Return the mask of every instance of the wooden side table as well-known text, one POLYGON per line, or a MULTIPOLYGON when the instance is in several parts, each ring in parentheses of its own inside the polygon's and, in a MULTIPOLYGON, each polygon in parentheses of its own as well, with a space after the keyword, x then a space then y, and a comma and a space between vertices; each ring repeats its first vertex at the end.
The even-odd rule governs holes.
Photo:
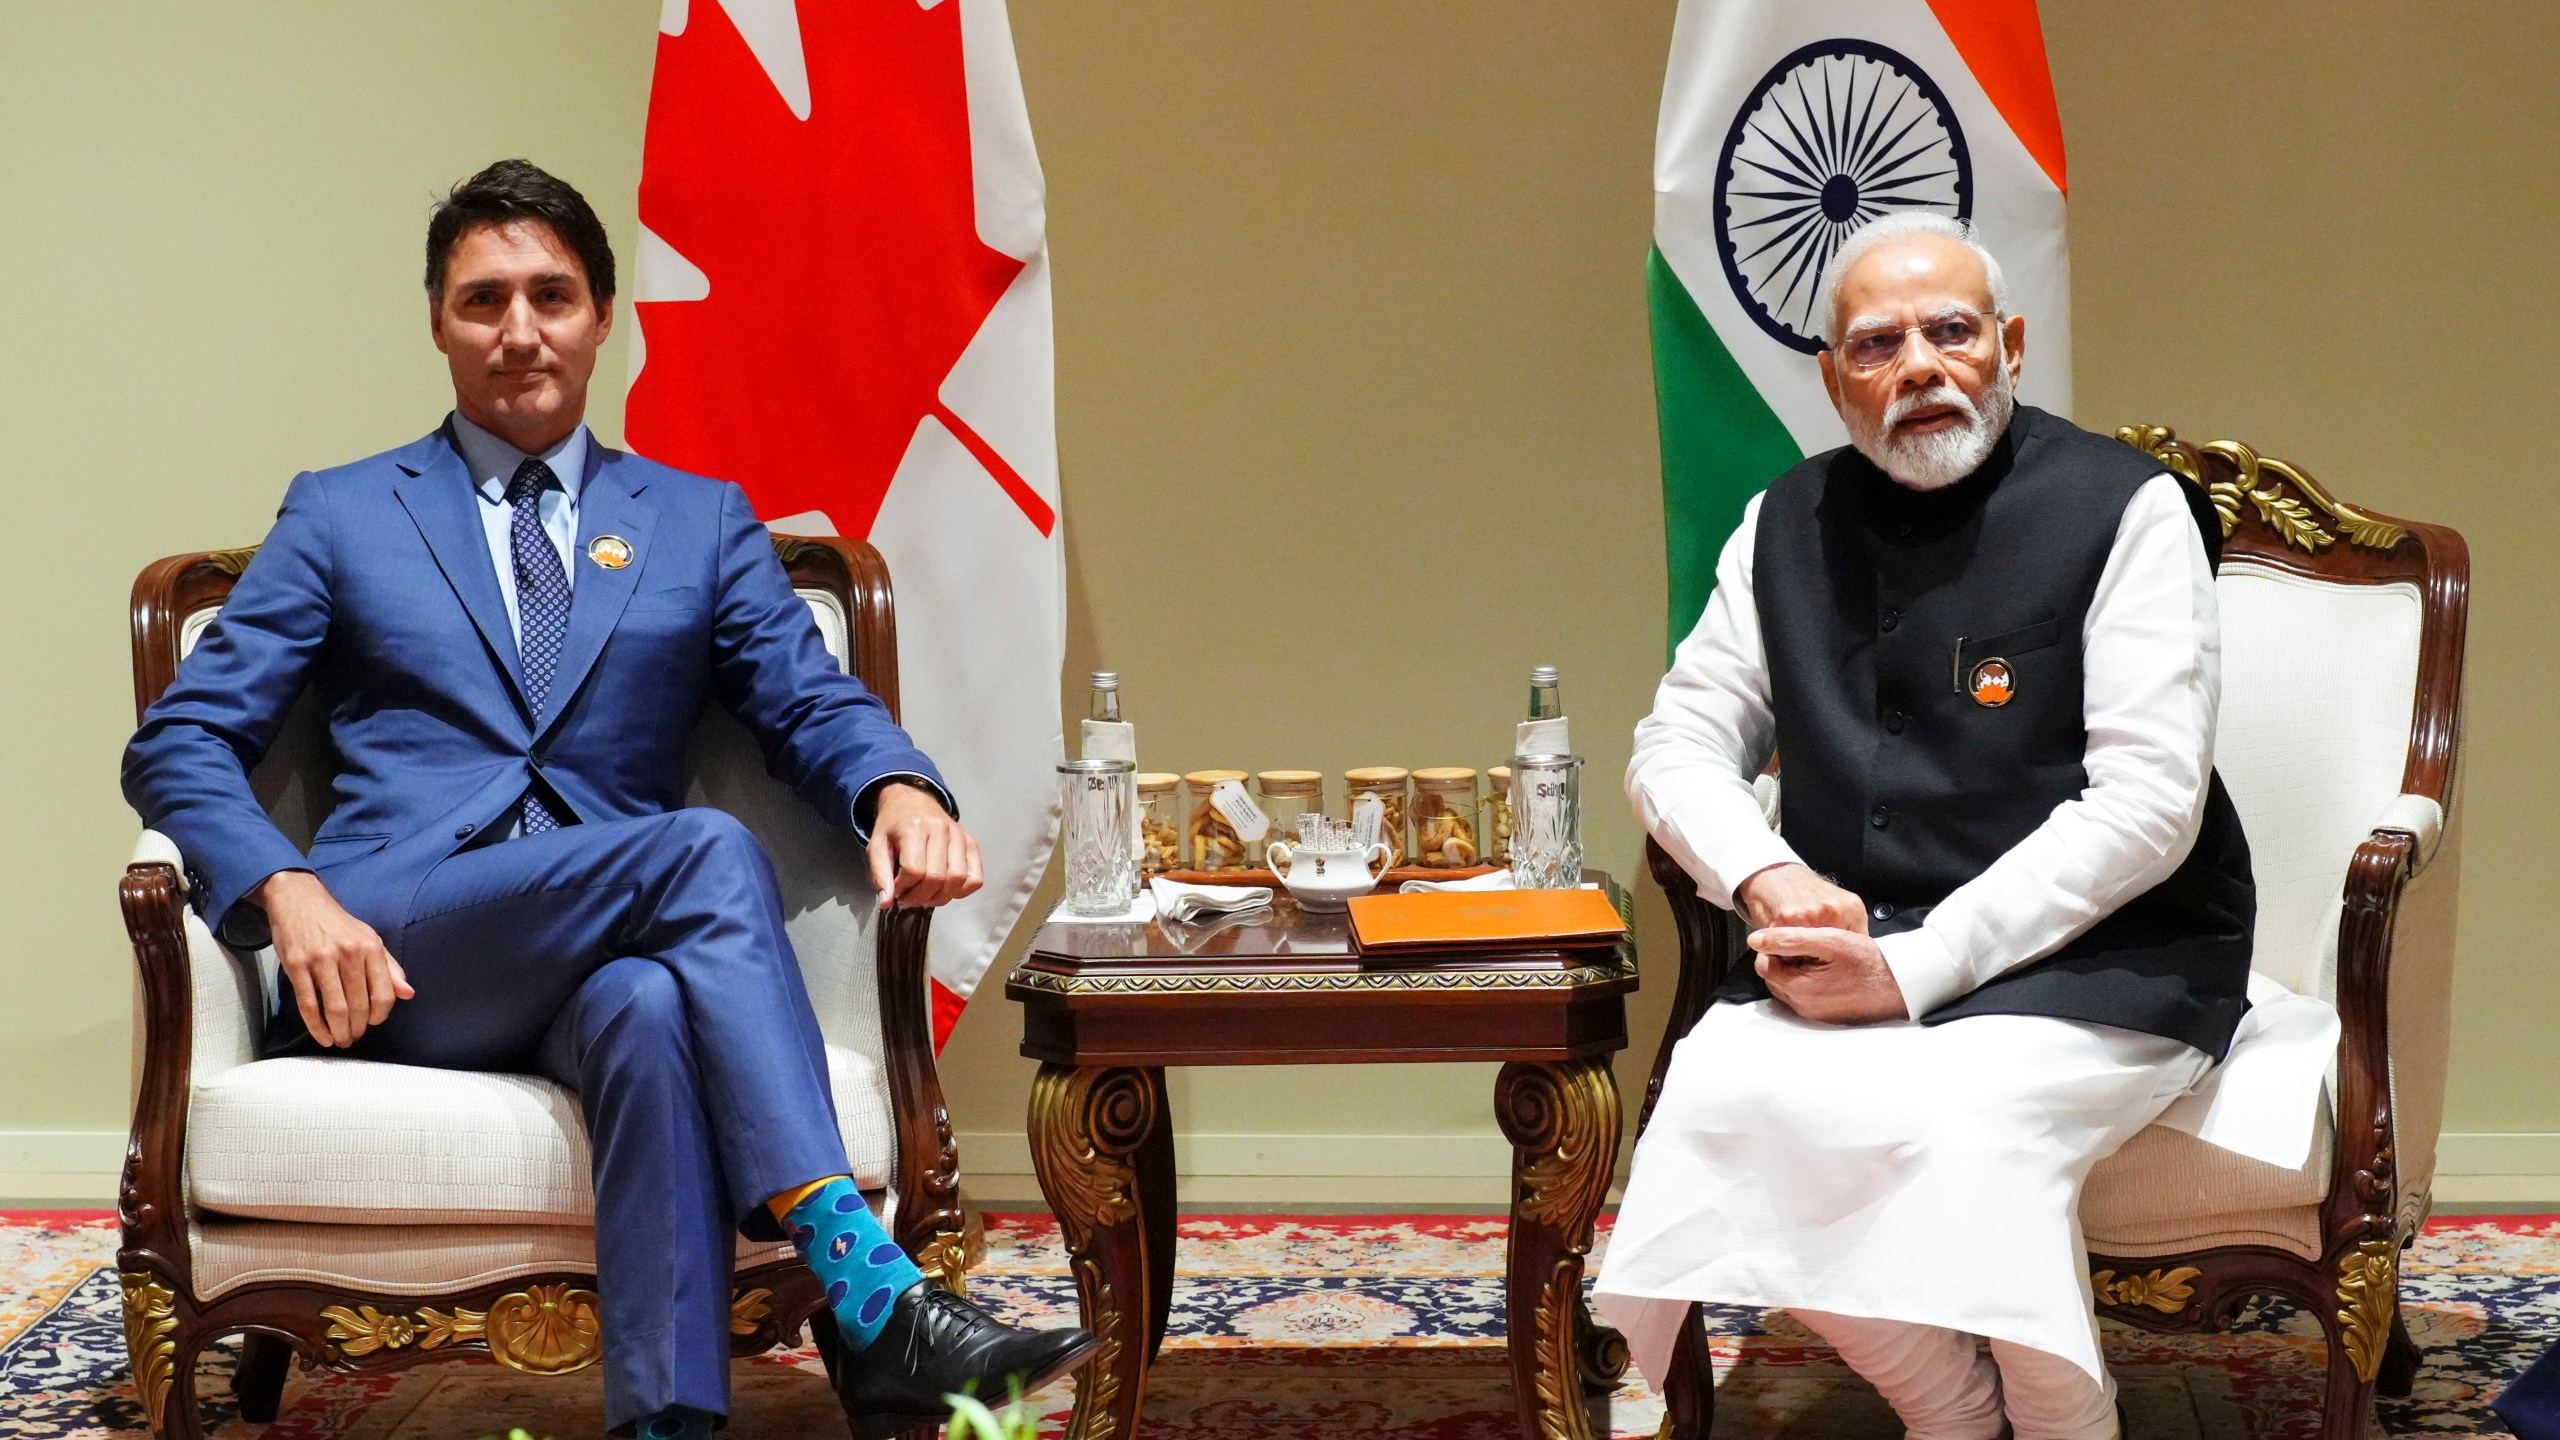
POLYGON ((1024 1008, 1023 1054, 1043 1062, 1032 1095, 1028 1129, 1036 1173, 1063 1231, 1084 1319, 1102 1346, 1081 1376, 1068 1440, 1127 1440, 1135 1435, 1148 1369, 1162 1341, 1173 1277, 1175 1142, 1162 1071, 1176 1065, 1501 1061, 1495 1111, 1514 1152, 1506 1283, 1510 1363, 1524 1434, 1532 1440, 1589 1440, 1585 1395, 1610 1390, 1627 1367, 1624 1339, 1589 1317, 1580 1292, 1585 1260, 1618 1151, 1622 1108, 1608 1057, 1626 1045, 1624 996, 1637 985, 1633 945, 1468 953, 1392 965, 1362 962, 1344 916, 1307 914, 1285 899, 1269 917, 1219 926, 1048 923, 1005 988, 1024 1008))

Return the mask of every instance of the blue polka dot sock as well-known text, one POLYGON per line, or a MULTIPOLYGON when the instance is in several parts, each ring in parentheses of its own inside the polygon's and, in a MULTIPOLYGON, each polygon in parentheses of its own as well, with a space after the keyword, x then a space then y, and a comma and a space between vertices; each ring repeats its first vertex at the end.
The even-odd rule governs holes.
POLYGON ((715 1417, 707 1412, 683 1405, 672 1405, 639 1423, 635 1431, 635 1440, 713 1440, 715 1417))
POLYGON ((895 1299, 924 1278, 921 1271, 884 1231, 851 1179, 836 1178, 801 1199, 782 1218, 794 1244, 819 1280, 844 1342, 854 1349, 866 1347, 882 1332, 895 1299))

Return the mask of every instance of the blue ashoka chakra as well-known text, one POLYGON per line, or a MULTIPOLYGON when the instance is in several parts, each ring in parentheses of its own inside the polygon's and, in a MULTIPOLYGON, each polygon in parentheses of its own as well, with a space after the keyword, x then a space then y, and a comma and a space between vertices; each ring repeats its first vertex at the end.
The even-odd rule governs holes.
POLYGON ((1714 214, 1718 247, 1729 282, 1743 309, 1776 340, 1808 355, 1821 350, 1818 284, 1823 267, 1853 230, 1887 213, 1917 209, 1969 220, 1974 199, 1969 153, 1955 112, 1940 87, 1908 57, 1871 42, 1844 38, 1816 42, 1787 55, 1768 71, 1739 108, 1718 163, 1714 214))

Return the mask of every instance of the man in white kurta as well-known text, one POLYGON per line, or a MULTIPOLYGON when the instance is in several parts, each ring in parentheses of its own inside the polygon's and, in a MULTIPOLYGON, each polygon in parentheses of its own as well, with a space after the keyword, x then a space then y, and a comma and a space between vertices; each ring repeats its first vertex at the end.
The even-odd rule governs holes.
MULTIPOLYGON (((2073 950, 2112 916, 2183 875, 2213 803, 2238 835, 2211 775, 2220 656, 2212 563, 2176 477, 2121 480, 2130 487, 2076 628, 2083 784, 1970 877, 1890 925, 1898 906, 1814 873, 1754 796, 1795 695, 1773 683, 1762 556, 1765 495, 1754 500, 1721 557, 1713 596, 1638 728, 1627 787, 1640 820, 1715 904, 1742 912, 1767 999, 1719 1001, 1679 1044, 1634 1166, 1598 1285, 1600 1311, 1627 1332, 1640 1367, 1659 1381, 1688 1301, 1781 1307, 1837 1348, 1921 1440, 2098 1440, 2118 1433, 2119 1410, 2099 1352, 2077 1208, 2090 1168, 2205 1080, 2219 1057, 2189 1041, 2208 1032, 2228 1042, 2246 984, 2246 846, 2239 846, 2238 946, 2212 951, 2220 1028, 2096 1023, 2106 1005, 2065 1000, 2055 1013, 2005 1013, 1980 998, 2073 950)), ((1910 496, 1927 496, 1972 478, 2011 425, 2071 428, 2013 403, 2025 322, 2002 311, 1997 264, 1952 223, 1897 215, 1854 237, 1823 277, 1833 320, 1823 373, 1859 453, 1910 496)), ((2041 677, 2035 656, 1978 656, 1961 638, 1939 665, 1963 705, 1999 708, 2041 677)), ((1877 753, 1929 733, 1926 720, 1880 704, 1877 753)), ((2011 800, 2012 774, 1964 774, 1986 810, 2011 800)), ((1905 817, 1879 800, 1873 837, 1910 833, 1905 817)), ((1777 507, 1778 524, 1831 524, 1831 510, 1777 507)), ((2028 579, 1966 577, 2007 604, 2028 579)), ((2292 1103, 2317 1105, 2318 1024, 2312 1025, 2312 1089, 2292 1103)), ((1790 772, 1785 810, 1816 800, 1790 772)))

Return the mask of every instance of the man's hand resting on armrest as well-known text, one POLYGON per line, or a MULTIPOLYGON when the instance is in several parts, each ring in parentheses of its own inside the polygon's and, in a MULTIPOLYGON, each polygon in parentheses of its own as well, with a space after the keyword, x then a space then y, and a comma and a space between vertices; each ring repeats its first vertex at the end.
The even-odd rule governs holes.
POLYGON ((1837 1024, 1870 1024, 1909 1018, 1907 1004, 1877 944, 1867 933, 1867 916, 1861 899, 1797 863, 1769 866, 1746 879, 1735 894, 1754 929, 1748 940, 1756 955, 1755 968, 1777 1000, 1808 1020, 1837 1024))
POLYGON ((299 1011, 311 1036, 323 1046, 345 1047, 387 1018, 396 1000, 412 998, 415 992, 372 928, 342 908, 314 873, 290 869, 271 875, 251 895, 266 914, 282 971, 293 991, 299 1011))
POLYGON ((983 878, 978 842, 951 817, 931 790, 895 781, 879 788, 869 853, 872 875, 883 910, 894 904, 922 907, 938 906, 971 894, 982 888, 983 878))

